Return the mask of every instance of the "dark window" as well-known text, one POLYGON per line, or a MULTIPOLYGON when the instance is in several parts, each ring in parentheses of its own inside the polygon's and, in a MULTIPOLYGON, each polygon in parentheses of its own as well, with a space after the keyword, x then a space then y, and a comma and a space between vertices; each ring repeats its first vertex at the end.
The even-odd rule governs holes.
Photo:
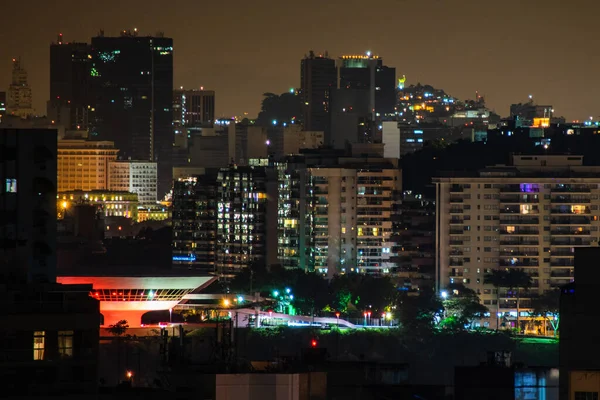
POLYGON ((598 392, 580 392, 576 391, 575 393, 574 400, 598 400, 598 392))

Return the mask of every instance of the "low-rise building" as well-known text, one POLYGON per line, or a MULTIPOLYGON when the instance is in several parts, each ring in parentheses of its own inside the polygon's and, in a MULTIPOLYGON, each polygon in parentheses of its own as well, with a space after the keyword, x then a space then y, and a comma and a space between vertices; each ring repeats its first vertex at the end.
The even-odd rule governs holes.
POLYGON ((128 160, 126 161, 114 161, 109 164, 109 189, 113 191, 121 191, 135 193, 138 195, 138 201, 140 205, 155 205, 157 201, 157 163, 146 161, 136 161, 128 160))

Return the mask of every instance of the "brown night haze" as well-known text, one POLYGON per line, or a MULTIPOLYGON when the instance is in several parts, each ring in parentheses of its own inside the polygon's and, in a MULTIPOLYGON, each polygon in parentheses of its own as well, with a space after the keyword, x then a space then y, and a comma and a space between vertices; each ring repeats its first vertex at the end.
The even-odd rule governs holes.
POLYGON ((29 72, 36 112, 44 113, 49 93, 49 45, 61 31, 66 41, 87 42, 102 29, 107 35, 117 36, 121 30, 137 28, 140 34, 154 34, 160 31, 174 39, 175 87, 216 89, 218 116, 242 115, 257 116, 263 92, 280 93, 300 85, 300 60, 311 48, 317 53, 328 49, 330 56, 371 50, 382 57, 386 65, 396 67, 398 75, 406 74, 408 84, 420 82, 430 84, 460 98, 474 98, 476 89, 485 96, 489 107, 506 116, 511 103, 525 101, 530 93, 539 104, 553 104, 557 115, 563 115, 569 120, 600 116, 597 101, 600 85, 597 71, 600 64, 600 36, 593 33, 600 4, 597 0, 412 0, 300 0, 211 1, 207 0, 118 0, 22 0, 3 1, 0 17, 0 91, 9 85, 12 58, 20 56, 29 72))

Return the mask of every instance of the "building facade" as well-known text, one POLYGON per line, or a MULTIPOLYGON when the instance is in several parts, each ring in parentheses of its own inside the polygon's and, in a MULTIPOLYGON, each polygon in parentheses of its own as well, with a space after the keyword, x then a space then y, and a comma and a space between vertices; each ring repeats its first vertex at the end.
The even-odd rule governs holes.
POLYGON ((58 191, 62 192, 78 190, 90 191, 91 190, 107 190, 109 185, 109 167, 110 163, 116 161, 118 151, 115 147, 113 142, 107 141, 90 141, 79 139, 64 139, 58 141, 58 159, 57 163, 58 187, 58 191))
POLYGON ((32 91, 28 83, 28 74, 26 70, 23 66, 20 59, 13 58, 12 80, 7 93, 7 113, 13 115, 23 118, 33 115, 34 112, 32 104, 32 91))
POLYGON ((253 264, 274 265, 277 261, 277 192, 275 172, 271 168, 265 167, 232 167, 220 169, 217 176, 217 239, 216 266, 217 274, 224 276, 231 275, 253 264))
POLYGON ((139 36, 134 32, 123 32, 120 37, 106 37, 102 35, 92 38, 92 66, 90 72, 95 100, 96 114, 96 122, 92 135, 97 135, 98 139, 113 141, 125 159, 141 160, 158 163, 158 192, 161 199, 172 187, 173 119, 173 42, 172 38, 139 36))
POLYGON ((174 183, 172 213, 173 238, 172 247, 173 267, 190 269, 209 274, 215 274, 216 256, 217 219, 216 172, 202 175, 179 179, 174 183))
POLYGON ((392 238, 392 215, 401 193, 401 173, 395 159, 369 158, 364 159, 348 157, 338 159, 339 166, 310 168, 311 187, 313 196, 313 215, 314 261, 315 271, 332 276, 337 273, 354 272, 377 274, 386 274, 392 272, 395 266, 392 238))
MULTIPOLYGON (((523 269, 532 277, 533 285, 529 292, 542 292, 560 287, 573 281, 574 248, 597 244, 599 237, 600 167, 583 167, 583 156, 513 156, 512 165, 488 167, 475 176, 463 177, 442 177, 434 179, 437 191, 436 200, 436 287, 442 289, 453 283, 460 283, 476 291, 485 305, 496 307, 500 313, 516 318, 516 304, 515 291, 485 285, 485 275, 493 270, 515 268, 523 269), (500 302, 495 299, 498 289, 500 302)), ((529 302, 522 299, 521 308, 527 309, 529 302)))
POLYGON ((68 43, 63 40, 63 35, 59 34, 56 43, 52 43, 50 47, 50 99, 47 104, 47 116, 52 120, 68 129, 81 129, 86 130, 90 128, 90 121, 93 122, 93 114, 95 107, 93 103, 90 82, 90 72, 92 61, 92 50, 90 45, 86 43, 68 43))
MULTIPOLYGON (((9 274, 34 282, 54 282, 56 275, 56 210, 57 156, 56 131, 45 129, 0 129, 0 148, 2 152, 0 159, 0 212, 2 216, 0 228, 0 238, 2 242, 0 249, 0 258, 8 261, 4 266, 12 265, 14 270, 9 274)), ((9 271, 0 271, 0 273, 9 273, 9 271)))
POLYGON ((314 271, 314 264, 312 254, 312 199, 309 186, 310 178, 306 166, 302 157, 287 157, 284 161, 274 163, 277 173, 277 249, 278 263, 285 268, 292 269, 299 268, 305 271, 314 271))
POLYGON ((175 135, 180 134, 185 127, 189 127, 212 126, 215 121, 215 92, 210 90, 187 90, 182 89, 173 91, 173 126, 175 130, 175 135))
POLYGON ((108 186, 109 190, 136 193, 140 205, 154 205, 157 201, 157 176, 158 172, 157 163, 144 161, 114 161, 109 163, 109 182, 108 186))
POLYGON ((329 130, 329 95, 331 90, 337 88, 337 72, 334 60, 325 55, 316 55, 311 51, 308 56, 301 60, 301 94, 304 105, 304 114, 303 118, 304 128, 309 131, 321 131, 325 132, 329 130))

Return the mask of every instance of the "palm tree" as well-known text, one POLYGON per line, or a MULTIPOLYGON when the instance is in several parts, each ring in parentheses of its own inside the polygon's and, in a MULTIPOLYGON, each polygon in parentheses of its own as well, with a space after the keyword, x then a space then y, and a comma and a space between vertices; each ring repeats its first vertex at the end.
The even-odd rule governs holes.
POLYGON ((526 292, 531 288, 533 284, 532 280, 530 276, 524 269, 519 269, 511 268, 506 271, 505 278, 505 283, 506 287, 512 290, 516 288, 517 300, 516 308, 517 314, 517 329, 520 329, 519 321, 520 317, 520 293, 521 289, 525 289, 526 292))
POLYGON ((499 328, 499 316, 500 302, 499 297, 500 299, 499 293, 501 287, 505 287, 507 272, 506 270, 492 270, 491 272, 485 275, 484 279, 484 283, 493 285, 496 290, 496 294, 497 308, 496 315, 497 323, 496 330, 500 329, 499 328))

